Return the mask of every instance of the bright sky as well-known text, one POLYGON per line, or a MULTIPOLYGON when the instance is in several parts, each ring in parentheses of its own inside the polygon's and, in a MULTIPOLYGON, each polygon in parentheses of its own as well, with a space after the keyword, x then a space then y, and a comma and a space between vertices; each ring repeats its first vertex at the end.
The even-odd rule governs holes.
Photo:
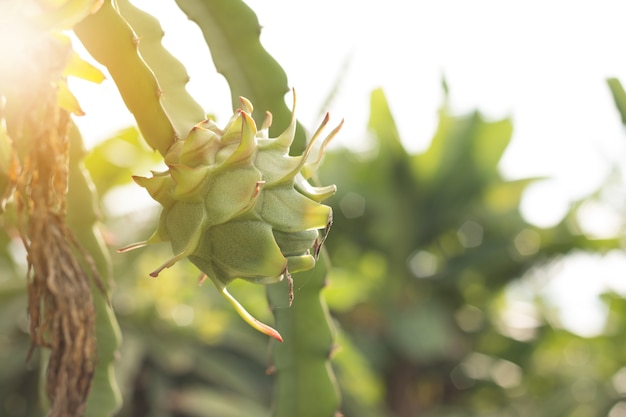
MULTIPOLYGON (((559 221, 571 200, 592 192, 607 176, 613 164, 626 164, 626 137, 604 79, 616 76, 626 83, 626 2, 615 0, 582 1, 550 0, 505 1, 499 0, 388 0, 383 3, 359 0, 247 0, 263 25, 262 42, 287 72, 291 86, 298 90, 298 118, 311 129, 319 123, 321 111, 330 110, 333 117, 346 119, 345 127, 337 143, 357 147, 366 127, 370 91, 381 85, 385 90, 407 148, 414 151, 425 149, 436 125, 436 111, 442 100, 440 77, 446 76, 454 109, 464 113, 477 108, 491 118, 512 116, 515 135, 500 167, 507 177, 549 176, 551 180, 532 187, 525 199, 522 212, 537 225, 549 225, 559 221), (349 64, 336 99, 329 109, 321 108, 340 71, 349 64)), ((191 76, 190 90, 207 109, 225 121, 230 114, 228 86, 215 72, 199 32, 170 1, 140 0, 132 2, 161 18, 166 34, 165 45, 186 64, 191 76)), ((114 86, 109 84, 88 87, 85 97, 79 97, 88 116, 79 121, 92 142, 103 138, 114 129, 132 123, 128 114, 111 112, 114 86), (107 121, 97 120, 103 112, 110 115, 107 121)), ((588 226, 598 232, 622 224, 621 218, 605 206, 588 209, 588 226)), ((577 279, 570 294, 599 290, 585 286, 585 279, 577 279)), ((626 269, 626 260, 611 262, 626 269)))

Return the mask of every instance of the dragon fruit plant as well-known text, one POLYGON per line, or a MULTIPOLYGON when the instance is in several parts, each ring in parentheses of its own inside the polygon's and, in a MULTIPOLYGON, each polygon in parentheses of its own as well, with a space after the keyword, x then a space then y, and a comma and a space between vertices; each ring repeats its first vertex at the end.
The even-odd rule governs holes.
POLYGON ((66 34, 71 31, 94 59, 105 67, 147 143, 162 155, 168 170, 133 179, 164 207, 156 231, 148 241, 123 248, 127 250, 158 242, 169 242, 175 255, 151 273, 153 277, 185 257, 194 263, 251 326, 282 342, 279 332, 253 318, 228 292, 226 286, 236 278, 262 284, 279 283, 280 295, 268 289, 270 308, 286 296, 293 308, 274 310, 277 325, 285 337, 284 343, 275 344, 271 369, 276 377, 274 415, 334 416, 340 404, 329 360, 335 336, 321 292, 328 267, 322 245, 332 222, 332 210, 321 201, 335 193, 335 186, 316 187, 310 181, 328 144, 342 124, 321 139, 328 115, 305 146, 304 133, 295 120, 295 102, 290 112, 283 102, 288 90, 285 73, 260 44, 258 19, 241 0, 177 0, 178 7, 200 26, 218 71, 224 75, 240 107, 222 129, 204 111, 185 89, 189 77, 185 68, 161 44, 163 33, 158 20, 124 0, 10 0, 0 5, 0 26, 6 39, 16 34, 16 42, 2 44, 0 67, 0 210, 17 210, 19 232, 29 254, 29 306, 33 346, 51 349, 45 378, 41 379, 50 416, 113 416, 122 405, 113 370, 114 360, 120 341, 119 329, 108 300, 108 282, 112 279, 111 262, 98 226, 98 210, 92 182, 81 161, 84 154, 79 131, 69 116, 83 114, 79 102, 68 87, 67 78, 70 74, 100 83, 106 75, 79 57, 66 34), (308 282, 294 300, 293 281, 301 277, 308 282), (254 114, 251 102, 241 96, 249 98, 267 112, 254 114), (271 137, 271 123, 284 132, 271 137), (294 157, 294 142, 302 152, 294 157), (33 37, 23 37, 26 28, 33 37))
POLYGON ((293 286, 291 273, 313 269, 323 242, 332 222, 332 209, 320 202, 335 193, 335 186, 315 187, 307 181, 317 169, 326 146, 342 125, 335 128, 314 152, 314 145, 328 121, 326 117, 301 156, 289 156, 289 150, 294 138, 296 125, 294 116, 288 128, 278 138, 268 138, 272 118, 269 112, 259 131, 251 115, 254 107, 247 99, 241 97, 241 106, 222 130, 211 120, 204 120, 193 127, 185 140, 175 142, 164 157, 169 170, 162 172, 153 172, 152 178, 134 177, 135 182, 145 188, 163 207, 158 229, 149 240, 123 248, 121 252, 153 243, 170 241, 175 255, 149 275, 155 277, 164 269, 186 257, 211 279, 224 297, 232 304, 243 319, 256 329, 280 341, 282 337, 276 330, 252 317, 229 293, 225 286, 238 277, 251 282, 266 284, 288 279, 290 305, 293 298, 293 286), (317 229, 325 230, 321 236, 317 229))

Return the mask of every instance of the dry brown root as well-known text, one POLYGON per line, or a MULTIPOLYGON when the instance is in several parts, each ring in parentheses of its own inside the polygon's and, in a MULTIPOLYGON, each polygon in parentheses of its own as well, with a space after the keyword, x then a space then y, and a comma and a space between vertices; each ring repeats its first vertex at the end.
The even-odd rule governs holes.
POLYGON ((95 312, 90 286, 92 277, 102 286, 88 254, 80 249, 66 223, 66 198, 68 179, 68 136, 69 114, 57 106, 55 96, 50 91, 50 97, 43 97, 36 112, 30 111, 14 131, 16 142, 26 144, 21 156, 22 170, 18 179, 16 198, 21 227, 22 238, 28 253, 28 311, 30 318, 31 346, 29 358, 36 346, 45 347, 51 350, 46 375, 45 390, 50 401, 49 417, 83 416, 97 361, 97 353, 95 331, 95 312))

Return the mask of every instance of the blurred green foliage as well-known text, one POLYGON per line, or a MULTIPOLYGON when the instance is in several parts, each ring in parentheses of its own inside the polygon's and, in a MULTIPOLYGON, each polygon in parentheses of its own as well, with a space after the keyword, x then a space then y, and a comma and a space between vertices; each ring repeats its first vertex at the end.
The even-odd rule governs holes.
MULTIPOLYGON (((438 127, 428 150, 413 156, 404 149, 383 92, 377 89, 371 95, 370 151, 364 152, 336 148, 326 156, 321 181, 338 183, 339 192, 331 202, 335 208, 335 225, 326 243, 333 264, 325 294, 340 331, 333 362, 343 397, 342 411, 346 417, 563 416, 606 416, 626 395, 626 355, 621 347, 626 333, 626 300, 613 292, 602 298, 610 313, 605 334, 587 339, 551 325, 550 313, 539 296, 532 300, 526 324, 508 316, 506 296, 512 285, 523 285, 532 273, 573 251, 603 252, 620 247, 617 239, 589 240, 573 227, 576 205, 560 224, 545 230, 528 224, 518 211, 524 188, 534 180, 506 181, 499 172, 498 163, 511 138, 512 126, 509 120, 488 121, 480 114, 452 115, 445 101, 440 110, 438 127)), ((192 265, 183 261, 153 280, 145 272, 169 253, 168 246, 121 255, 113 252, 115 286, 112 302, 125 337, 116 371, 125 399, 120 416, 271 416, 272 377, 265 372, 272 365, 266 337, 248 329, 214 290, 193 283, 198 273, 192 265)), ((12 231, 10 206, 1 235, 0 283, 0 414, 4 416, 37 416, 37 358, 24 365, 28 342, 23 286, 24 266, 16 236, 12 231)), ((130 175, 111 175, 111 164, 120 165, 120 146, 129 157, 124 173, 148 168, 157 163, 153 153, 142 144, 135 129, 124 130, 92 150, 86 164, 102 197, 130 183, 130 175)), ((112 217, 104 206, 103 214, 111 247, 147 236, 159 211, 150 209, 112 217)), ((272 320, 262 288, 236 282, 231 291, 261 319, 272 320)), ((308 282, 296 282, 295 298, 308 282)))
MULTIPOLYGON (((600 253, 620 249, 619 239, 591 240, 581 233, 576 224, 576 204, 559 225, 544 229, 531 225, 519 214, 520 201, 528 185, 539 179, 507 180, 500 174, 499 163, 511 140, 513 128, 510 119, 492 121, 477 112, 466 115, 453 115, 446 98, 439 112, 439 124, 428 150, 414 155, 406 151, 382 89, 371 94, 368 140, 371 146, 365 153, 342 148, 328 152, 320 177, 323 183, 337 183, 339 191, 332 201, 336 220, 326 245, 332 262, 325 296, 339 330, 332 361, 342 393, 342 413, 347 417, 469 417, 546 416, 596 417, 626 415, 626 299, 617 293, 607 293, 601 298, 610 315, 604 333, 586 339, 554 325, 553 314, 537 291, 531 294, 523 313, 512 314, 508 294, 536 284, 533 280, 550 265, 576 251, 600 253)), ((113 249, 125 243, 144 239, 153 230, 158 214, 157 206, 122 213, 109 209, 118 188, 131 186, 131 177, 157 167, 161 158, 145 146, 137 130, 129 127, 93 148, 84 161, 97 189, 114 270, 114 286, 111 301, 124 337, 115 373, 125 398, 119 417, 263 417, 272 415, 272 358, 266 337, 249 329, 212 287, 197 286, 198 270, 184 260, 152 279, 145 273, 171 255, 168 245, 120 255, 113 249)), ((251 10, 231 19, 227 1, 208 2, 176 0, 183 11, 196 18, 213 55, 231 85, 233 99, 242 94, 256 103, 259 116, 272 107, 277 129, 282 129, 290 116, 282 98, 287 86, 285 74, 258 42, 258 22, 251 10), (244 51, 245 37, 258 55, 253 63, 231 64, 255 56, 244 51), (241 22, 245 28, 209 24, 216 18, 241 22), (225 39, 233 41, 235 46, 219 45, 225 39), (260 72, 259 60, 270 75, 260 72)), ((0 416, 38 417, 38 380, 41 372, 38 355, 25 364, 29 344, 25 286, 25 254, 15 227, 14 207, 10 206, 0 220, 0 416)), ((231 292, 262 321, 272 320, 263 288, 234 281, 231 292)), ((608 82, 622 117, 626 111, 625 93, 617 79, 608 82)), ((303 278, 295 283, 296 299, 317 282, 303 278)), ((287 301, 272 308, 287 311, 287 301)))
MULTIPOLYGON (((446 101, 439 112, 439 124, 429 148, 421 154, 409 155, 403 146, 382 90, 372 92, 370 121, 371 151, 358 154, 346 149, 327 155, 322 181, 336 181, 339 191, 333 200, 336 210, 333 234, 327 245, 333 262, 328 299, 343 332, 364 358, 367 371, 384 391, 382 404, 395 416, 515 416, 523 414, 549 416, 573 415, 602 416, 619 397, 606 383, 622 365, 621 360, 607 360, 603 371, 580 368, 581 363, 561 359, 567 350, 584 349, 589 358, 604 357, 602 338, 586 340, 550 326, 537 298, 531 325, 522 328, 516 320, 506 317, 504 297, 510 284, 526 280, 525 275, 574 250, 603 252, 619 247, 617 239, 590 240, 576 231, 574 216, 576 206, 560 224, 544 230, 527 223, 518 211, 522 194, 533 179, 512 181, 503 179, 497 166, 512 136, 512 126, 509 120, 488 121, 478 112, 462 116, 452 115, 446 101), (571 383, 579 379, 588 385, 576 392, 571 383)), ((343 379, 347 415, 375 415, 356 398, 349 398, 354 380, 343 379)), ((602 366, 591 359, 586 365, 593 368, 602 366)))

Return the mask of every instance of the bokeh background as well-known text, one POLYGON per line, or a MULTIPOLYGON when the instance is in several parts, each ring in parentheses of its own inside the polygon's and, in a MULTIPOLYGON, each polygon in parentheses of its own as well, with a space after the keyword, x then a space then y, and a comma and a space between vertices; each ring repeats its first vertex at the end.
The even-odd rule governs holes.
MULTIPOLYGON (((342 391, 345 417, 567 416, 576 417, 626 417, 626 260, 624 248, 626 134, 605 79, 613 76, 626 81, 624 6, 620 1, 578 2, 418 1, 271 1, 249 1, 263 28, 261 41, 285 70, 298 95, 298 118, 312 130, 326 111, 347 123, 327 155, 320 175, 322 183, 336 183, 339 191, 331 201, 336 220, 327 243, 333 266, 325 294, 338 330, 338 350, 333 361, 342 391)), ((125 335, 117 374, 126 401, 120 416, 270 416, 271 378, 264 373, 268 363, 267 340, 245 326, 210 286, 196 286, 197 269, 183 262, 151 280, 146 273, 170 255, 168 247, 114 256, 116 286, 111 300, 125 335)), ((91 151, 86 162, 102 198, 103 217, 112 249, 148 237, 159 210, 130 180, 130 175, 144 175, 160 161, 142 142, 111 81, 96 85, 74 81, 71 86, 87 115, 77 120, 91 151)), ((24 364, 28 341, 23 282, 26 267, 21 243, 2 234, 0 272, 0 416, 36 416, 38 358, 24 364)), ((188 90, 223 124, 231 114, 229 87, 213 66, 199 30, 170 2, 143 0, 134 3, 159 18, 166 33, 164 44, 187 66, 191 79, 188 90)), ((262 287, 235 282, 232 292, 261 319, 271 321, 262 287)), ((296 292, 308 283, 296 282, 296 292)))

